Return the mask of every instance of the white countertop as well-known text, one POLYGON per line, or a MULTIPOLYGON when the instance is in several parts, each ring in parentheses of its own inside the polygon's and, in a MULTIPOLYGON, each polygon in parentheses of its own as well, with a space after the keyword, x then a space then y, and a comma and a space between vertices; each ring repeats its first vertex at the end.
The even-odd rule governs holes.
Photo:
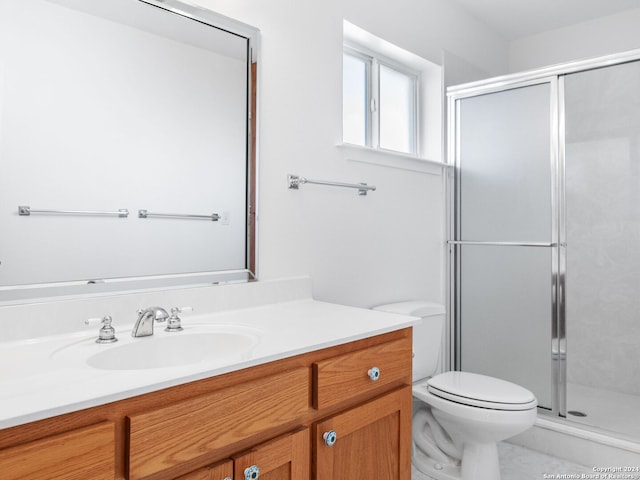
POLYGON ((258 342, 239 358, 201 362, 183 366, 137 370, 106 370, 90 367, 80 355, 76 358, 56 353, 72 344, 81 344, 84 351, 98 352, 124 344, 139 341, 151 342, 163 336, 182 334, 164 332, 162 324, 156 324, 155 336, 132 340, 129 329, 117 328, 117 336, 122 340, 114 344, 100 345, 93 341, 97 336, 98 327, 73 333, 0 343, 0 428, 6 428, 139 395, 169 387, 364 338, 412 326, 419 322, 417 318, 321 302, 309 298, 254 307, 207 314, 184 314, 182 318, 185 331, 198 326, 231 325, 257 333, 258 342))

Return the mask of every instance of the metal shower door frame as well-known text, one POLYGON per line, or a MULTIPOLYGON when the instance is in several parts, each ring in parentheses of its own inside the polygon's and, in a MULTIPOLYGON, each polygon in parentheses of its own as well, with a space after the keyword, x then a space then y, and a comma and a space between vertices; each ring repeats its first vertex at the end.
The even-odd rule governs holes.
MULTIPOLYGON (((552 263, 550 273, 550 280, 552 287, 552 310, 550 314, 552 333, 550 352, 552 360, 552 410, 541 409, 541 411, 556 417, 567 417, 567 331, 566 302, 567 246, 565 180, 565 84, 564 79, 566 75, 640 60, 640 49, 610 55, 572 62, 447 88, 448 135, 447 152, 448 163, 455 167, 450 169, 447 181, 448 261, 447 275, 448 299, 448 317, 447 346, 449 351, 447 368, 455 370, 459 368, 461 362, 460 347, 460 294, 457 281, 460 275, 460 252, 461 242, 457 239, 460 229, 458 209, 460 204, 460 184, 459 132, 460 120, 459 101, 466 98, 549 82, 551 86, 551 116, 550 123, 551 133, 551 196, 552 220, 551 233, 552 263)), ((527 244, 525 246, 548 246, 527 244)))
POLYGON ((557 74, 530 78, 517 78, 512 81, 504 80, 466 89, 448 94, 449 135, 448 150, 449 162, 453 164, 448 184, 448 207, 449 240, 447 241, 449 253, 448 283, 449 287, 449 312, 453 312, 449 319, 449 369, 459 370, 461 363, 461 293, 459 287, 459 280, 461 276, 461 247, 465 245, 487 245, 509 247, 535 247, 551 249, 551 263, 549 267, 549 281, 551 285, 551 310, 548 317, 551 324, 550 353, 552 361, 551 382, 551 414, 562 415, 566 408, 566 357, 561 347, 566 345, 566 339, 560 335, 567 331, 560 320, 564 305, 559 297, 564 291, 561 285, 560 250, 560 224, 559 205, 562 197, 560 177, 560 161, 561 157, 559 137, 560 100, 559 93, 559 80, 557 74), (460 178, 460 101, 482 95, 488 95, 514 89, 525 88, 548 83, 550 88, 549 103, 550 116, 549 120, 550 138, 549 165, 550 173, 551 211, 550 242, 536 242, 464 241, 460 240, 461 223, 460 218, 461 193, 460 178))

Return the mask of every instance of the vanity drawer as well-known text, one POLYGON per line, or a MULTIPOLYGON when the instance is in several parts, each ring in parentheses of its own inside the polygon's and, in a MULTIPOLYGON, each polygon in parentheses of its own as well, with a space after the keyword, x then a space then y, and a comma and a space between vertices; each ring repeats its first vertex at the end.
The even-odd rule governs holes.
POLYGON ((246 439, 272 428, 278 427, 300 417, 309 411, 310 385, 308 368, 302 367, 244 383, 180 402, 145 413, 129 416, 129 480, 136 480, 197 458, 208 453, 246 439))
POLYGON ((0 451, 0 477, 4 480, 113 480, 115 476, 115 427, 113 422, 106 422, 92 426, 78 429, 21 445, 5 449, 0 451))
POLYGON ((393 384, 411 384, 412 348, 411 335, 402 339, 377 345, 313 363, 314 395, 314 407, 318 409, 337 404, 349 398, 393 384), (375 381, 369 376, 374 368, 378 368, 379 376, 375 381))

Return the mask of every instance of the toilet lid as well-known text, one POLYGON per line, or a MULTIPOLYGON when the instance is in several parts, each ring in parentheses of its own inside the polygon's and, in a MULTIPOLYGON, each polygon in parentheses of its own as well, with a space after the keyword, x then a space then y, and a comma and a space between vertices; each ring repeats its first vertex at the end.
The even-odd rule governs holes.
POLYGON ((499 379, 483 375, 466 372, 447 372, 436 376, 427 382, 428 391, 434 395, 459 403, 472 406, 501 410, 527 410, 537 406, 537 401, 532 392, 518 385, 499 379))

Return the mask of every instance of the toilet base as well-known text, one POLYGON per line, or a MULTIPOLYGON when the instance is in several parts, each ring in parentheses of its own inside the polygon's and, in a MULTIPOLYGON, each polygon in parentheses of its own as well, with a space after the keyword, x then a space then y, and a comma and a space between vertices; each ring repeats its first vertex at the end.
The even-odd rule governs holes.
POLYGON ((499 462, 496 443, 479 444, 469 443, 465 445, 464 450, 461 467, 461 480, 500 480, 500 475, 499 462))
POLYGON ((435 480, 461 480, 461 467, 458 465, 445 465, 438 463, 415 448, 412 457, 412 463, 416 469, 435 480))
POLYGON ((466 444, 461 465, 455 465, 439 463, 426 455, 419 450, 414 448, 412 456, 412 464, 421 472, 436 480, 501 480, 497 449, 497 444, 466 444))

